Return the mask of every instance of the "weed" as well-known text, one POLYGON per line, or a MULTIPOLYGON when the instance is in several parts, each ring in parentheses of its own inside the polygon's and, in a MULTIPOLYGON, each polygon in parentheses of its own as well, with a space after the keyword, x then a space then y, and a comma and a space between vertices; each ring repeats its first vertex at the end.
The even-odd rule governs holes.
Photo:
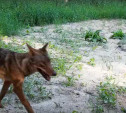
POLYGON ((4 100, 2 100, 4 105, 6 105, 6 103, 13 104, 11 103, 12 101, 12 97, 8 96, 7 96, 2 99, 4 100))
POLYGON ((79 113, 79 112, 75 110, 73 111, 71 112, 73 113, 79 113))
POLYGON ((103 105, 100 105, 96 104, 93 108, 92 112, 95 113, 104 113, 104 110, 103 105))
POLYGON ((114 39, 118 39, 122 40, 125 36, 125 35, 121 29, 115 32, 113 32, 113 34, 110 38, 114 39))
POLYGON ((56 27, 56 29, 52 32, 57 33, 62 33, 63 32, 61 27, 56 27))
MULTIPOLYGON (((115 81, 115 77, 114 79, 111 75, 110 77, 107 77, 104 82, 100 82, 100 84, 97 88, 98 96, 96 98, 96 102, 97 100, 96 104, 93 104, 93 113, 103 113, 104 111, 104 107, 107 106, 110 108, 112 108, 116 107, 117 99, 117 95, 122 94, 124 94, 126 92, 126 88, 124 87, 119 87, 117 83, 115 81)), ((122 111, 125 111, 125 109, 121 108, 122 111)))
POLYGON ((103 113, 104 111, 104 107, 106 106, 111 107, 115 107, 116 103, 116 99, 118 90, 117 84, 115 84, 115 79, 112 77, 107 77, 105 82, 100 82, 100 84, 97 88, 98 96, 96 97, 96 101, 97 101, 94 105, 93 103, 93 108, 92 112, 95 113, 103 113))
POLYGON ((7 37, 1 37, 0 40, 0 48, 5 48, 18 52, 24 52, 23 48, 18 44, 15 42, 18 40, 13 40, 12 38, 13 42, 9 42, 7 43, 3 40, 7 37))
POLYGON ((98 30, 94 32, 90 31, 87 31, 85 36, 85 40, 91 42, 95 42, 96 43, 97 42, 102 43, 106 43, 107 41, 107 39, 101 36, 100 36, 99 32, 100 34, 100 30, 98 30))
POLYGON ((97 49, 98 46, 94 46, 92 49, 93 51, 97 49))
POLYGON ((126 113, 126 109, 123 107, 122 106, 121 111, 124 113, 126 113))
POLYGON ((24 94, 25 93, 29 99, 35 102, 36 101, 43 99, 50 98, 51 96, 51 92, 46 91, 46 88, 42 86, 42 76, 41 78, 34 75, 35 76, 30 76, 26 78, 24 82, 23 89, 25 89, 24 92, 25 90, 24 94))
POLYGON ((59 73, 63 75, 65 75, 67 70, 67 66, 66 59, 62 58, 61 59, 55 58, 57 59, 52 59, 54 64, 55 64, 55 65, 54 69, 59 73))
POLYGON ((42 28, 39 30, 43 33, 47 32, 48 29, 46 28, 42 28))
POLYGON ((114 83, 110 83, 112 82, 108 80, 108 81, 104 83, 102 81, 100 84, 98 92, 99 95, 99 99, 101 99, 103 103, 108 105, 111 106, 115 106, 116 104, 116 98, 117 88, 115 84, 114 83))
POLYGON ((49 48, 52 49, 58 50, 58 48, 53 44, 49 43, 49 48))
POLYGON ((82 70, 83 65, 81 64, 79 64, 76 66, 78 70, 82 70))
POLYGON ((68 81, 64 82, 65 86, 73 86, 75 82, 77 79, 73 76, 65 76, 67 80, 68 81))
POLYGON ((81 61, 82 60, 82 56, 80 55, 81 56, 76 56, 75 60, 74 58, 74 63, 77 62, 81 61))
POLYGON ((95 63, 95 59, 93 58, 91 58, 89 62, 86 62, 90 65, 93 66, 97 65, 95 63))

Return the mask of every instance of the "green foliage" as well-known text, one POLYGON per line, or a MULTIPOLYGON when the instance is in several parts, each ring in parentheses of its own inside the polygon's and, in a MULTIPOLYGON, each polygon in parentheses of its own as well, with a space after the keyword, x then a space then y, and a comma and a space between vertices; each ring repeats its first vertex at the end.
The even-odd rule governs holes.
POLYGON ((110 38, 114 39, 118 39, 122 40, 125 36, 125 35, 121 29, 115 32, 113 32, 113 34, 110 38))
MULTIPOLYGON (((120 18, 125 19, 126 17, 126 12, 125 14, 126 6, 125 8, 126 3, 125 1, 121 1, 115 0, 117 1, 109 0, 104 0, 104 2, 99 0, 82 0, 76 1, 74 0, 67 3, 67 5, 63 2, 59 2, 58 0, 58 5, 55 1, 35 0, 37 1, 33 0, 29 1, 30 0, 0 0, 0 34, 5 35, 13 35, 17 34, 20 29, 21 28, 25 26, 31 26, 48 24, 52 24, 56 23, 56 24, 69 22, 73 22, 85 20, 90 19, 96 19, 109 18, 107 19, 116 18, 120 18)), ((61 31, 56 31, 59 32, 61 31)))
POLYGON ((19 45, 15 43, 16 41, 17 40, 13 40, 13 44, 12 42, 7 43, 6 44, 4 40, 3 42, 3 39, 7 39, 9 37, 0 37, 0 48, 4 48, 9 49, 16 52, 24 52, 23 48, 19 45))
POLYGON ((54 64, 55 64, 54 69, 59 73, 63 75, 65 75, 67 70, 67 64, 66 59, 62 58, 61 59, 57 58, 58 59, 52 59, 54 64))
POLYGON ((73 76, 65 76, 67 80, 67 81, 63 83, 67 86, 73 86, 74 84, 77 79, 73 76))
POLYGON ((117 91, 118 90, 115 84, 113 83, 115 82, 111 83, 111 79, 109 80, 107 80, 107 81, 103 83, 104 82, 101 82, 99 88, 98 86, 99 90, 98 88, 99 99, 101 99, 103 103, 108 105, 111 106, 115 106, 116 105, 116 101, 117 91))
POLYGON ((97 65, 95 63, 95 59, 93 58, 91 58, 89 62, 86 62, 90 65, 93 66, 97 65))
POLYGON ((73 111, 71 112, 73 113, 79 113, 79 112, 75 110, 73 111))
MULTIPOLYGON (((31 76, 26 78, 24 82, 23 87, 24 92, 28 99, 29 99, 34 102, 38 102, 44 99, 48 99, 51 98, 52 95, 51 92, 46 90, 46 87, 43 87, 42 82, 42 77, 40 77, 36 75, 37 76, 33 75, 31 76)), ((9 93, 12 93, 13 91, 13 86, 11 86, 9 90, 9 93)), ((10 101, 9 98, 8 101, 10 101)))
POLYGON ((123 107, 122 106, 121 111, 124 113, 126 113, 126 109, 123 107))
POLYGON ((18 23, 18 21, 14 14, 10 11, 1 11, 1 8, 0 10, 0 35, 16 35, 20 29, 22 27, 23 27, 20 23, 19 21, 18 23))
POLYGON ((82 60, 82 56, 80 55, 81 56, 76 56, 74 60, 74 64, 76 62, 80 62, 82 60))
POLYGON ((78 70, 82 70, 83 65, 81 64, 79 64, 76 66, 78 70))
POLYGON ((104 104, 109 106, 110 107, 115 107, 116 103, 116 98, 118 93, 121 93, 125 92, 125 88, 120 87, 119 88, 115 82, 115 79, 112 77, 107 77, 105 82, 100 82, 100 85, 98 87, 98 93, 99 97, 98 95, 98 101, 103 103, 104 104))
POLYGON ((48 98, 51 98, 51 94, 52 96, 51 92, 47 91, 46 92, 46 88, 42 86, 42 76, 41 78, 38 76, 32 75, 34 76, 27 77, 24 82, 23 87, 25 93, 29 99, 35 102, 36 100, 38 103, 38 99, 40 102, 40 100, 48 98))
POLYGON ((125 88, 120 87, 119 88, 115 82, 115 79, 112 77, 107 77, 105 81, 104 82, 100 82, 99 86, 97 88, 98 96, 96 98, 96 102, 97 100, 96 104, 93 105, 93 113, 104 113, 104 107, 106 106, 110 107, 108 108, 114 107, 116 106, 117 96, 118 93, 122 93, 125 92, 125 88))
MULTIPOLYGON (((111 75, 111 77, 107 77, 105 81, 104 82, 100 82, 100 85, 97 87, 98 95, 96 98, 96 102, 97 103, 93 104, 93 113, 104 113, 104 107, 107 106, 110 108, 114 108, 116 106, 117 100, 117 95, 124 94, 126 92, 126 88, 124 87, 119 87, 115 82, 115 77, 114 79, 111 75)), ((123 108, 120 109, 124 112, 125 112, 125 109, 123 108)))
POLYGON ((103 105, 98 105, 96 104, 92 111, 94 113, 104 113, 104 110, 103 105))
POLYGON ((87 31, 85 36, 85 40, 91 42, 95 42, 106 43, 107 41, 107 39, 101 36, 100 36, 99 32, 100 34, 100 30, 98 30, 94 32, 90 31, 87 31))
MULTIPOLYGON (((126 88, 124 87, 122 87, 118 86, 118 85, 115 81, 115 77, 114 79, 111 75, 109 78, 108 76, 104 82, 100 82, 100 85, 97 87, 98 95, 96 99, 97 99, 96 102, 97 100, 96 104, 93 105, 93 113, 103 113, 104 111, 104 107, 107 106, 110 108, 112 108, 116 106, 117 100, 117 95, 124 94, 126 92, 126 88)), ((123 108, 120 109, 124 112, 125 112, 125 109, 123 108)))

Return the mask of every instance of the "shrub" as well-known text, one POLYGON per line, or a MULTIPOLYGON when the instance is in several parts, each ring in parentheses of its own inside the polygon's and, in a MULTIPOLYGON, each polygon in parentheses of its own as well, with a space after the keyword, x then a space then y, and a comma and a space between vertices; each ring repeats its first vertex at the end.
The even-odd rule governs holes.
POLYGON ((122 40, 125 36, 125 35, 121 29, 115 32, 113 32, 113 34, 110 38, 114 39, 118 39, 122 40))
POLYGON ((107 80, 106 82, 101 82, 99 87, 98 88, 99 99, 102 100, 103 103, 111 106, 115 106, 116 105, 116 101, 117 91, 118 89, 114 83, 111 83, 111 80, 107 80))
POLYGON ((90 31, 87 31, 85 36, 85 40, 91 42, 95 42, 106 43, 107 41, 107 39, 101 36, 100 35, 100 30, 98 30, 94 32, 90 31))

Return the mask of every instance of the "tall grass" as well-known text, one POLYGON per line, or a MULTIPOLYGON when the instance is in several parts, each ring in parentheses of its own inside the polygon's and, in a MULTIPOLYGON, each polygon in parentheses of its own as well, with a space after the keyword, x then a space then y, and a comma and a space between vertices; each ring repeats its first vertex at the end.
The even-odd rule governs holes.
POLYGON ((20 29, 20 28, 24 27, 28 25, 33 26, 37 25, 41 25, 57 23, 62 23, 80 21, 90 19, 104 19, 102 18, 111 19, 115 18, 117 19, 121 18, 122 19, 126 19, 126 1, 120 0, 122 1, 114 0, 104 0, 104 2, 101 0, 79 0, 75 2, 75 0, 71 0, 71 2, 68 2, 68 4, 63 3, 63 1, 56 3, 56 0, 52 1, 52 0, 45 1, 43 0, 0 0, 0 34, 5 35, 13 35, 17 34, 20 29))

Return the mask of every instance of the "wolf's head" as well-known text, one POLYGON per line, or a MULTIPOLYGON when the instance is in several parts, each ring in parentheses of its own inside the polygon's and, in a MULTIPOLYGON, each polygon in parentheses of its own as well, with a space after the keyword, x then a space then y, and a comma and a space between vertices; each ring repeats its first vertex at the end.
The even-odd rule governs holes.
POLYGON ((48 43, 43 46, 43 47, 39 49, 35 49, 31 47, 31 46, 27 44, 27 48, 28 46, 30 56, 31 56, 29 60, 30 60, 30 62, 34 67, 36 70, 37 71, 40 73, 41 73, 41 74, 45 79, 49 81, 51 77, 52 76, 56 76, 56 73, 52 67, 50 59, 48 55, 48 53, 46 49, 48 44, 48 43))

